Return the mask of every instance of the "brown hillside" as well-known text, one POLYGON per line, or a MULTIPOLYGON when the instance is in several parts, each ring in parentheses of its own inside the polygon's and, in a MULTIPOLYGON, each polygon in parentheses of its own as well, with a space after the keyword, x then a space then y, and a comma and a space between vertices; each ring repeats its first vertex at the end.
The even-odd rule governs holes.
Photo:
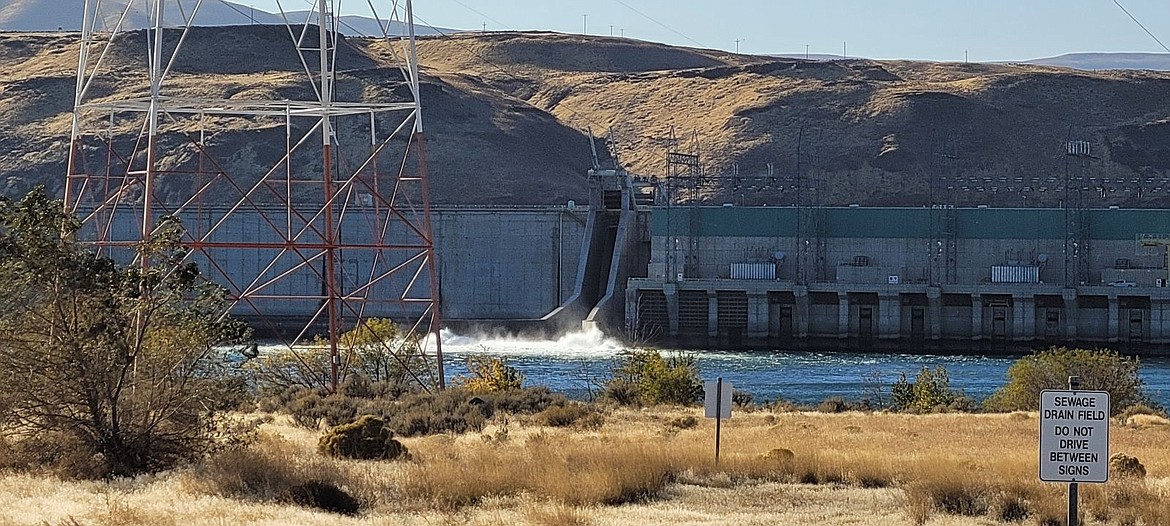
MULTIPOLYGON (((545 112, 497 90, 461 81, 456 84, 429 75, 422 86, 433 198, 436 203, 545 204, 587 199, 584 170, 591 164, 588 138, 545 112)), ((73 34, 0 34, 0 185, 7 196, 25 191, 35 183, 43 183, 60 193, 64 182, 78 48, 73 34)), ((314 96, 283 27, 240 26, 224 28, 197 28, 190 36, 167 84, 184 95, 215 99, 311 100, 314 96)), ((283 151, 285 136, 282 120, 220 120, 221 129, 212 132, 207 139, 217 164, 245 182, 259 177, 283 151)), ((349 100, 392 101, 403 88, 401 75, 394 62, 354 45, 342 47, 338 60, 346 69, 337 80, 338 93, 349 100)), ((148 84, 140 69, 131 67, 144 51, 145 38, 139 33, 129 33, 117 41, 107 61, 110 72, 90 89, 100 99, 115 94, 145 94, 148 84)), ((178 170, 192 166, 198 156, 189 138, 171 134, 163 139, 162 170, 178 170)), ((338 129, 342 166, 356 167, 368 150, 368 139, 338 129)), ((118 122, 115 143, 128 150, 142 122, 118 122)), ((160 184, 163 196, 176 199, 190 190, 190 182, 174 176, 160 184)), ((91 143, 86 162, 104 163, 104 153, 91 143)), ((167 42, 172 46, 177 36, 173 33, 167 42)))
MULTIPOLYGON (((470 33, 420 40, 419 54, 426 78, 423 96, 436 203, 560 203, 586 197, 585 170, 591 165, 587 133, 613 136, 622 162, 635 173, 661 176, 672 130, 684 148, 699 149, 706 172, 722 182, 704 190, 710 202, 788 204, 795 200, 793 185, 765 181, 768 163, 779 178, 807 177, 818 182, 822 204, 924 205, 932 201, 1005 206, 1058 205, 1065 173, 1086 173, 1092 205, 1167 206, 1170 189, 1161 184, 1170 174, 1170 74, 1135 71, 1086 72, 1039 66, 870 61, 809 62, 667 46, 625 39, 540 33, 470 33), (1068 162, 1062 145, 1069 139, 1090 141, 1094 160, 1068 162), (944 177, 968 182, 932 185, 944 177)), ((71 34, 0 34, 0 184, 7 193, 20 192, 39 180, 59 189, 63 174, 77 50, 71 34)), ((216 59, 180 61, 175 83, 191 93, 222 98, 306 98, 309 92, 282 27, 242 26, 199 29, 186 44, 189 55, 216 59)), ((399 78, 382 43, 350 38, 342 62, 348 69, 338 85, 370 101, 392 99, 399 78)), ((259 169, 249 159, 283 145, 279 125, 255 120, 218 133, 215 142, 234 145, 247 138, 250 151, 232 155, 223 162, 232 173, 259 169)), ((142 39, 131 38, 114 53, 116 77, 94 88, 101 93, 145 88, 124 66, 142 51, 142 39)), ((174 167, 189 162, 192 154, 176 141, 167 161, 174 167)))
MULTIPOLYGON (((760 188, 769 162, 778 176, 795 177, 799 165, 802 174, 822 180, 820 199, 825 204, 921 205, 930 202, 931 176, 976 178, 965 192, 960 185, 936 184, 936 201, 1011 206, 1059 203, 1066 170, 1065 141, 1090 140, 1095 159, 1084 163, 1090 202, 1152 207, 1168 203, 1170 188, 1158 188, 1170 172, 1169 74, 1137 71, 1086 72, 1039 66, 853 60, 821 62, 741 56, 701 50, 680 50, 610 38, 516 34, 468 35, 422 42, 420 55, 441 77, 474 77, 520 97, 579 128, 614 131, 623 160, 633 172, 662 175, 671 131, 688 142, 697 137, 707 173, 724 176, 723 186, 707 195, 714 202, 787 203, 794 199, 792 189, 760 188), (582 56, 562 62, 563 48, 573 42, 582 56), (1142 199, 1124 189, 1136 181, 1145 186, 1142 199), (738 192, 730 175, 737 169, 742 178, 738 192), (530 51, 542 43, 548 53, 530 51), (1127 184, 1100 183, 1123 178, 1127 184)), ((1075 176, 1081 162, 1075 160, 1070 170, 1075 176)))

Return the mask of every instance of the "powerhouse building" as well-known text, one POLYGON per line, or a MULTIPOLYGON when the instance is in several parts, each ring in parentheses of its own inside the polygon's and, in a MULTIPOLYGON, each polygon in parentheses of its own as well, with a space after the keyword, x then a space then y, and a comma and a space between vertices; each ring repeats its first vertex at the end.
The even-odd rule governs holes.
POLYGON ((727 205, 718 207, 657 207, 648 212, 651 224, 646 241, 650 257, 645 276, 628 279, 625 310, 627 326, 646 339, 688 346, 738 347, 761 346, 913 349, 1011 347, 1041 343, 1067 343, 1153 345, 1170 342, 1170 290, 1167 286, 1166 243, 1170 226, 1170 211, 1141 209, 975 208, 868 208, 855 206, 836 208, 742 207, 727 205))

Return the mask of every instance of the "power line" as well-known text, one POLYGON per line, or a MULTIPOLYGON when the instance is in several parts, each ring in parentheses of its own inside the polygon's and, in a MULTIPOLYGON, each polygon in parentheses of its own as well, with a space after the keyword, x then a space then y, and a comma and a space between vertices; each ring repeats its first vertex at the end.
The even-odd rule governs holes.
POLYGON ((455 3, 481 16, 485 19, 496 24, 498 26, 504 29, 513 30, 515 29, 503 23, 480 11, 470 6, 459 0, 450 0, 455 3))
POLYGON ((1168 53, 1170 53, 1170 49, 1141 22, 1132 14, 1117 0, 1113 0, 1113 3, 1118 7, 1149 36, 1156 42, 1168 53))
POLYGON ((705 45, 692 38, 678 31, 648 15, 628 4, 622 0, 614 0, 614 1, 646 19, 700 47, 705 45))

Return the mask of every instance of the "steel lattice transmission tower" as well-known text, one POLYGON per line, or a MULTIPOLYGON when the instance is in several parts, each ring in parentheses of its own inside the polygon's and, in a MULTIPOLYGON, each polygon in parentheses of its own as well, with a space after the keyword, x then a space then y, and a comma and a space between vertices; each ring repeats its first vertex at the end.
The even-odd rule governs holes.
POLYGON ((329 345, 330 364, 320 364, 319 386, 335 390, 348 362, 343 332, 376 317, 394 319, 402 331, 386 348, 411 378, 426 387, 444 387, 437 278, 411 0, 354 1, 370 10, 360 14, 379 20, 382 34, 372 39, 349 40, 339 31, 341 0, 304 0, 299 13, 282 11, 285 25, 224 28, 198 27, 200 12, 215 0, 85 0, 65 201, 66 207, 84 220, 83 234, 100 251, 119 259, 131 257, 130 247, 151 235, 164 215, 178 216, 186 229, 184 243, 207 276, 226 287, 233 302, 229 313, 251 319, 262 335, 272 335, 308 365, 304 342, 318 336, 329 345), (132 20, 149 19, 148 27, 132 28, 132 20))

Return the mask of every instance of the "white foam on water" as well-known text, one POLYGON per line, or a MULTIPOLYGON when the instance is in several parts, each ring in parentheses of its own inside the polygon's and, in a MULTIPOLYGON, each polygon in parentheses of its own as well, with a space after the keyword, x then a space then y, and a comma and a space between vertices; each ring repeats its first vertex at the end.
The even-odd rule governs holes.
POLYGON ((554 340, 525 338, 509 335, 487 334, 457 334, 444 328, 441 333, 443 352, 450 355, 485 354, 507 356, 511 355, 598 358, 613 356, 628 348, 618 340, 608 337, 598 329, 587 330, 568 333, 554 340))

